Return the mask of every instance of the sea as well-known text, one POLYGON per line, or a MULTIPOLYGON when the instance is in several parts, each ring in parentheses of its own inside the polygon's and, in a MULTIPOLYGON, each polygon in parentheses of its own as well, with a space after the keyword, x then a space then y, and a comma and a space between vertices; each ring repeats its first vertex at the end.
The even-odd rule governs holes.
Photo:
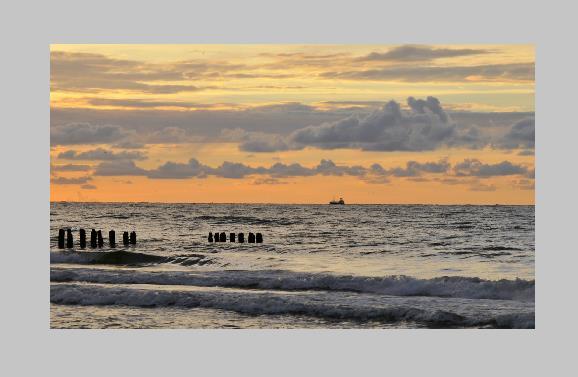
POLYGON ((510 328, 531 329, 535 327, 535 206, 419 205, 327 205, 104 203, 52 202, 50 208, 50 328, 171 328, 186 329, 209 328, 321 329, 364 328, 510 328), (73 231, 74 243, 71 249, 58 249, 58 231, 69 228, 73 231), (90 248, 91 229, 102 230, 105 245, 101 248, 90 248), (123 231, 136 231, 136 244, 124 246, 122 240, 123 231), (208 242, 210 233, 226 232, 227 242, 208 242), (263 234, 263 243, 247 243, 249 232, 263 234), (87 248, 80 249, 79 228, 87 231, 87 248), (245 234, 245 243, 229 242, 229 234, 245 234), (109 230, 116 230, 116 246, 111 248, 108 238, 109 230))

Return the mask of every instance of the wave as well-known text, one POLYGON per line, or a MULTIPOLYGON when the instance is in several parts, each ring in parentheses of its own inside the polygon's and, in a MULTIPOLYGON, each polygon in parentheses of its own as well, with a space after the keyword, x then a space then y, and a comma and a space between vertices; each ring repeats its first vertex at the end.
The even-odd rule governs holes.
POLYGON ((253 315, 303 315, 333 319, 347 319, 361 321, 374 320, 388 322, 410 321, 424 323, 432 327, 486 327, 509 328, 534 328, 534 309, 527 307, 490 308, 485 304, 481 305, 474 301, 466 304, 462 299, 458 305, 445 305, 448 303, 431 300, 411 300, 379 296, 379 300, 342 294, 271 294, 270 292, 209 290, 189 291, 140 289, 92 285, 52 284, 51 289, 51 302, 56 304, 75 305, 124 305, 142 307, 172 307, 195 308, 200 307, 227 310, 253 315))
POLYGON ((535 284, 533 280, 499 280, 495 281, 469 277, 438 277, 430 279, 421 279, 405 276, 371 277, 353 276, 343 276, 327 274, 303 273, 281 270, 252 271, 248 270, 230 270, 190 272, 184 271, 145 271, 123 270, 116 271, 87 269, 69 269, 52 267, 51 272, 51 282, 68 282, 73 281, 108 284, 145 284, 199 286, 208 287, 217 286, 224 287, 294 291, 305 290, 344 291, 399 296, 420 296, 477 299, 511 300, 525 302, 533 302, 535 298, 535 284))
POLYGON ((162 256, 133 252, 121 251, 103 252, 105 251, 85 252, 78 252, 70 251, 66 252, 50 252, 50 264, 56 263, 89 264, 133 265, 144 264, 173 263, 186 266, 193 265, 203 265, 213 262, 207 256, 200 254, 190 254, 182 256, 162 256))

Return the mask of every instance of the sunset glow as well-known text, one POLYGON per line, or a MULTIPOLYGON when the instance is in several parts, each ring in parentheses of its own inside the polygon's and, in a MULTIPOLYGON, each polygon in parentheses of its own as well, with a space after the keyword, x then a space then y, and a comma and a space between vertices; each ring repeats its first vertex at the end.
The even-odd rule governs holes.
POLYGON ((51 201, 110 201, 262 203, 324 203, 341 195, 349 203, 534 204, 534 47, 525 45, 377 45, 51 45, 51 201))

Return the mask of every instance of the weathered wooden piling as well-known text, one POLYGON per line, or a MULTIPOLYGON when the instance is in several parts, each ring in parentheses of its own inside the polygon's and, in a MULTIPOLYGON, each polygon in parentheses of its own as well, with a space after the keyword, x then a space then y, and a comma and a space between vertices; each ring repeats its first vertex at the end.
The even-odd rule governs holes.
POLYGON ((99 230, 98 229, 97 234, 98 247, 101 248, 103 247, 103 239, 101 230, 99 230))
POLYGON ((109 233, 109 240, 110 246, 111 248, 115 248, 116 244, 115 237, 115 232, 114 230, 110 230, 109 233))
POLYGON ((91 233, 91 237, 90 244, 91 248, 96 248, 97 246, 97 234, 94 228, 93 230, 92 228, 91 233))
POLYGON ((86 248, 86 234, 85 229, 81 229, 79 230, 80 248, 82 249, 86 248))
POLYGON ((65 230, 63 229, 59 229, 58 240, 58 248, 63 249, 65 244, 65 230))
POLYGON ((256 243, 262 243, 263 241, 263 237, 261 233, 256 233, 256 243))
POLYGON ((133 230, 130 234, 130 244, 135 245, 136 245, 136 232, 134 231, 133 230))
POLYGON ((208 241, 209 242, 213 242, 213 236, 212 232, 209 232, 208 241))
POLYGON ((230 232, 229 237, 230 242, 233 242, 234 244, 236 235, 235 233, 231 233, 230 232))
POLYGON ((238 233, 238 241, 239 243, 243 243, 245 242, 244 233, 240 232, 242 233, 238 233))
POLYGON ((255 236, 251 231, 248 236, 248 242, 251 243, 255 243, 255 236))
POLYGON ((128 231, 124 231, 123 234, 123 244, 124 246, 128 246, 129 244, 129 235, 128 231))
POLYGON ((221 232, 219 236, 219 242, 226 242, 227 236, 226 238, 226 234, 225 232, 221 232))
POLYGON ((69 248, 73 248, 73 237, 71 229, 67 229, 67 238, 66 247, 69 248))

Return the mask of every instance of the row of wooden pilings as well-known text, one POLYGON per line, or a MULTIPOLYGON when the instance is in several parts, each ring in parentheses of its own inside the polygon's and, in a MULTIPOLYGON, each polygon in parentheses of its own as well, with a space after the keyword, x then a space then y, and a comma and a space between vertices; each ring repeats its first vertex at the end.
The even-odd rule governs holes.
MULTIPOLYGON (((210 231, 208 238, 208 242, 227 242, 227 236, 225 232, 220 233, 216 232, 214 234, 210 231)), ((263 243, 263 237, 261 233, 257 233, 255 234, 250 232, 248 235, 248 243, 263 243)), ((244 233, 238 233, 238 235, 235 233, 229 233, 229 242, 236 242, 237 237, 239 243, 245 243, 245 237, 244 233)))
MULTIPOLYGON (((69 227, 67 230, 59 229, 58 240, 58 248, 62 249, 67 248, 73 248, 74 244, 72 231, 69 227), (66 243, 64 242, 66 237, 66 243)), ((104 242, 101 230, 92 229, 90 236, 90 248, 97 248, 95 247, 103 248, 104 242)), ((129 244, 136 245, 136 231, 131 232, 123 231, 123 245, 127 247, 129 244)), ((80 248, 83 249, 87 247, 86 238, 86 233, 85 229, 79 229, 80 248)), ((115 231, 110 229, 108 238, 110 247, 112 248, 116 247, 115 231)))

